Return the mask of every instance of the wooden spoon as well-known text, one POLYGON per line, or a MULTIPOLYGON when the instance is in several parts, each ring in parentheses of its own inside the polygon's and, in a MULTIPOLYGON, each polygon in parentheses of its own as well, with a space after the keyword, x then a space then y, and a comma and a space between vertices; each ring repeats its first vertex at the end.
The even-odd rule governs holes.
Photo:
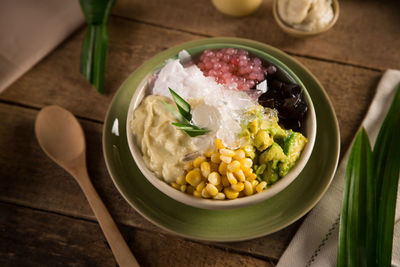
POLYGON ((88 175, 86 164, 86 147, 84 133, 79 123, 72 113, 58 106, 48 106, 42 109, 37 116, 35 124, 35 130, 36 136, 41 147, 49 157, 73 176, 80 186, 86 197, 93 211, 108 242, 119 266, 123 267, 127 266, 138 267, 139 265, 126 243, 116 225, 96 191, 92 184, 88 175))

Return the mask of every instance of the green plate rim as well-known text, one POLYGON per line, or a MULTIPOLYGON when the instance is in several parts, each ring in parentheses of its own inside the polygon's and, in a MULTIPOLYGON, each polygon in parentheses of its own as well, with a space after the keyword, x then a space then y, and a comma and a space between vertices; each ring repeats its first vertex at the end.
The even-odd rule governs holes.
POLYGON ((135 210, 149 221, 168 232, 187 238, 198 240, 224 242, 240 241, 247 240, 263 236, 280 230, 296 221, 302 217, 315 206, 325 193, 332 181, 337 167, 340 153, 340 140, 339 127, 333 106, 327 94, 318 80, 311 72, 298 61, 277 48, 255 41, 241 38, 229 37, 221 37, 219 38, 211 38, 201 39, 181 44, 168 49, 154 56, 148 60, 139 67, 126 79, 114 96, 106 114, 105 121, 103 128, 103 152, 106 165, 108 171, 114 184, 120 193, 125 199, 135 210), (134 76, 138 74, 145 66, 152 65, 156 66, 160 62, 160 58, 167 58, 171 57, 181 50, 196 46, 206 45, 210 43, 215 43, 217 42, 230 43, 247 46, 267 52, 269 50, 274 52, 273 56, 287 65, 291 69, 295 68, 305 73, 298 75, 302 81, 301 75, 308 75, 311 80, 317 85, 318 89, 323 96, 328 105, 333 125, 335 138, 331 141, 335 150, 335 154, 333 159, 330 164, 329 178, 317 197, 306 207, 303 208, 299 213, 277 227, 254 234, 238 237, 226 237, 222 238, 216 237, 203 238, 203 237, 176 231, 169 228, 147 215, 145 208, 140 208, 130 201, 124 192, 124 189, 120 187, 111 170, 111 162, 108 156, 109 151, 106 142, 107 136, 106 129, 111 128, 110 113, 116 100, 122 93, 122 89, 127 82, 134 76), (291 61, 288 65, 287 61, 291 61))

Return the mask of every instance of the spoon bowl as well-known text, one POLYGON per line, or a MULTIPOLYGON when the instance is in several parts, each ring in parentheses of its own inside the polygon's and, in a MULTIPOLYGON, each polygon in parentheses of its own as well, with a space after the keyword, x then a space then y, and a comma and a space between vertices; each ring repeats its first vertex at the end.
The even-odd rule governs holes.
POLYGON ((81 126, 72 113, 58 106, 53 105, 43 108, 37 117, 35 125, 35 131, 39 144, 47 155, 54 161, 64 168, 68 167, 70 162, 74 161, 85 153, 86 145, 84 137, 84 133, 81 126))

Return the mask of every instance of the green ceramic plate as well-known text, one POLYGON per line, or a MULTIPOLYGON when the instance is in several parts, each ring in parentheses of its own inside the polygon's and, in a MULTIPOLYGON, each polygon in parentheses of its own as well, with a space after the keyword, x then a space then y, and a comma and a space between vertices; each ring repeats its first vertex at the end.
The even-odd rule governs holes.
POLYGON ((316 204, 328 188, 337 166, 339 154, 339 129, 335 114, 327 95, 318 81, 308 70, 297 61, 276 48, 254 41, 236 38, 210 38, 183 44, 169 49, 159 54, 147 61, 133 73, 127 79, 116 94, 106 116, 103 134, 103 148, 106 164, 115 185, 130 205, 151 222, 168 231, 184 237, 201 240, 216 241, 237 241, 251 239, 275 232, 287 226, 300 218, 316 204), (185 205, 170 198, 157 189, 141 174, 132 157, 127 142, 125 122, 130 101, 135 89, 145 76, 159 66, 165 60, 174 56, 181 50, 201 46, 206 46, 218 43, 248 46, 266 52, 281 61, 294 71, 301 80, 311 96, 314 105, 317 118, 317 135, 313 151, 308 163, 299 176, 284 190, 275 196, 263 202, 251 206, 228 210, 206 210, 185 205))

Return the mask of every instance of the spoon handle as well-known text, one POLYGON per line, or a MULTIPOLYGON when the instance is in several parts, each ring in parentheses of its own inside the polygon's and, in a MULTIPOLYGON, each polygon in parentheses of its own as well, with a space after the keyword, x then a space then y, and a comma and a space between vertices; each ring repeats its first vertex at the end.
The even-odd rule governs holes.
POLYGON ((124 239, 107 209, 92 184, 88 175, 86 168, 81 168, 81 171, 77 171, 74 175, 86 197, 94 213, 105 236, 109 244, 114 255, 116 260, 120 267, 139 267, 139 265, 124 239))

